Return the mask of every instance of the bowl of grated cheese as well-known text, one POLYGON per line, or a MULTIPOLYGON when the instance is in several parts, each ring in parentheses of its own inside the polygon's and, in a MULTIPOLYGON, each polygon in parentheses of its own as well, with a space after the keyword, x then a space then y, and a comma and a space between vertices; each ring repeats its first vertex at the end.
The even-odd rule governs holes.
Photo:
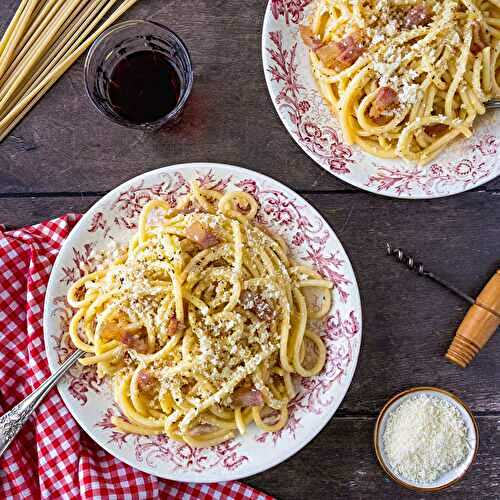
POLYGON ((374 432, 374 445, 377 458, 382 468, 389 477, 401 486, 420 492, 434 492, 447 488, 462 478, 474 461, 479 444, 479 433, 476 419, 464 402, 450 392, 434 387, 415 387, 399 393, 386 403, 378 416, 374 432))

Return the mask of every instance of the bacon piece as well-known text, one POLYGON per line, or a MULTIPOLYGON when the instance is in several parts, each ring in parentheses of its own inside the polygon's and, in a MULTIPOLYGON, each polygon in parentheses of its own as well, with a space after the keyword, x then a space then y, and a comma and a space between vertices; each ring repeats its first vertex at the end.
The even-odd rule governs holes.
POLYGON ((121 334, 120 341, 128 347, 140 353, 147 353, 148 349, 148 345, 146 337, 144 335, 138 336, 126 331, 121 334))
POLYGON ((101 332, 101 336, 104 340, 108 341, 114 339, 119 339, 123 333, 123 329, 117 324, 113 322, 109 322, 104 325, 102 330, 101 332))
POLYGON ((81 286, 77 288, 74 294, 76 300, 81 301, 85 298, 86 292, 86 290, 85 286, 81 286))
POLYGON ((156 384, 156 380, 150 372, 146 370, 140 370, 137 381, 138 386, 141 391, 146 392, 151 392, 156 384))
POLYGON ((305 347, 304 358, 302 362, 303 366, 307 369, 312 368, 315 364, 318 357, 318 350, 315 343, 306 338, 305 341, 305 347))
POLYGON ((196 212, 196 207, 192 204, 190 202, 190 204, 180 210, 179 211, 180 214, 186 215, 196 212))
POLYGON ((432 14, 425 4, 418 4, 407 11, 407 12, 403 21, 403 27, 406 29, 411 29, 420 26, 426 26, 432 19, 432 14))
POLYGON ((218 237, 205 228, 200 222, 194 222, 186 228, 186 237, 190 240, 194 242, 204 249, 206 249, 216 245, 219 243, 218 237))
POLYGON ((262 393, 258 390, 254 388, 248 387, 240 387, 234 391, 231 397, 232 401, 233 407, 238 407, 261 406, 264 404, 262 393))
POLYGON ((167 329, 167 333, 170 337, 171 336, 175 335, 178 331, 182 331, 185 329, 185 325, 176 318, 176 316, 172 316, 172 317, 169 321, 167 329))
POLYGON ((190 382, 185 384, 181 387, 181 392, 184 394, 189 394, 193 389, 196 385, 196 383, 194 382, 190 382))
POLYGON ((272 408, 266 406, 260 413, 263 422, 267 425, 273 425, 278 421, 280 416, 280 412, 279 411, 272 408))
POLYGON ((399 104, 399 98, 397 92, 390 87, 385 86, 379 88, 376 97, 371 106, 369 114, 370 118, 378 124, 386 123, 391 117, 381 113, 390 111, 396 108, 399 104))
POLYGON ((352 65, 361 55, 365 49, 362 44, 361 36, 357 33, 353 33, 355 34, 344 37, 341 41, 328 43, 315 51, 319 59, 327 66, 335 66, 341 69, 344 69, 352 65))
POLYGON ((488 42, 485 35, 484 31, 481 26, 479 22, 475 22, 473 25, 473 37, 470 51, 475 55, 476 55, 480 52, 487 46, 488 42))
POLYGON ((438 123, 439 124, 429 125, 424 127, 424 129, 425 133, 432 137, 434 137, 440 135, 445 132, 448 131, 449 127, 448 126, 444 124, 438 123))
POLYGON ((310 27, 304 25, 300 25, 299 30, 301 37, 305 45, 315 50, 322 48, 323 44, 317 35, 316 36, 310 27))
POLYGON ((257 317, 259 319, 263 321, 270 322, 274 319, 275 313, 271 305, 263 298, 260 295, 249 290, 244 290, 241 295, 241 302, 244 309, 253 312, 257 317))
POLYGON ((192 428, 188 431, 189 435, 194 436, 198 436, 211 433, 220 430, 220 428, 211 424, 203 423, 204 424, 199 424, 192 428))
POLYGON ((392 118, 392 116, 386 116, 381 114, 376 117, 371 117, 372 121, 377 125, 381 126, 387 124, 392 118))

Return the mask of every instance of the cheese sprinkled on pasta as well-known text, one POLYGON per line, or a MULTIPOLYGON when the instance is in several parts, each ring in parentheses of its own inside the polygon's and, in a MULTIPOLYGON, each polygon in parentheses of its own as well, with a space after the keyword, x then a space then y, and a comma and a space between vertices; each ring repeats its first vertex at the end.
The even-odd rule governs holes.
POLYGON ((285 242, 254 222, 258 207, 256 200, 245 192, 221 192, 203 188, 195 181, 188 195, 179 200, 175 209, 160 199, 150 201, 142 210, 137 231, 124 252, 116 251, 114 261, 85 276, 72 285, 68 293, 68 303, 77 310, 70 324, 70 335, 75 346, 91 354, 80 361, 85 365, 97 365, 98 375, 113 378, 115 398, 124 416, 112 418, 114 425, 122 431, 148 435, 164 433, 169 437, 197 447, 213 446, 245 431, 252 420, 263 431, 277 431, 287 423, 289 402, 296 394, 292 374, 308 377, 318 374, 324 367, 326 352, 322 339, 307 328, 308 319, 321 319, 331 308, 331 284, 310 268, 291 262, 285 242))
POLYGON ((422 164, 429 161, 457 136, 471 137, 474 119, 485 112, 484 102, 500 95, 498 80, 500 44, 500 1, 490 0, 320 0, 309 24, 300 27, 303 40, 310 49, 310 59, 314 75, 324 99, 338 117, 347 143, 360 145, 367 153, 386 158, 402 158, 422 164))

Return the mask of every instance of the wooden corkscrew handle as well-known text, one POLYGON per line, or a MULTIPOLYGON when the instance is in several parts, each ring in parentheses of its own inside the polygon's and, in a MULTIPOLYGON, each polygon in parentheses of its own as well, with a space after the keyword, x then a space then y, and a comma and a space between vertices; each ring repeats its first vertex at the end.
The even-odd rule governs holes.
POLYGON ((461 367, 465 368, 472 360, 493 335, 500 324, 500 270, 497 270, 476 299, 475 304, 471 306, 459 327, 451 344, 446 354, 447 359, 461 367))

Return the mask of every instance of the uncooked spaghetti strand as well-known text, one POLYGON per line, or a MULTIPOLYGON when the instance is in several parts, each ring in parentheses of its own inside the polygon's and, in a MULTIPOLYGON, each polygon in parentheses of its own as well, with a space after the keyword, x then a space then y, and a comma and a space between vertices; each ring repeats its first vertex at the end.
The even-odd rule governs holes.
POLYGON ((5 49, 15 30, 18 25, 20 18, 25 7, 27 3, 27 0, 22 0, 19 5, 13 18, 7 28, 0 42, 0 58, 1 58, 5 49))
POLYGON ((34 100, 32 105, 28 106, 22 110, 8 126, 6 129, 0 128, 0 144, 10 133, 24 118, 31 110, 34 106, 46 93, 51 87, 53 85, 48 83, 40 92, 36 100, 34 100))
POLYGON ((5 109, 4 115, 8 113, 16 104, 16 98, 19 96, 24 96, 32 90, 47 76, 57 63, 71 52, 72 45, 75 40, 95 18, 99 11, 108 0, 92 0, 92 3, 88 5, 86 9, 82 14, 84 22, 80 24, 75 21, 67 28, 65 36, 60 39, 50 50, 50 52, 40 61, 40 66, 22 88, 18 90, 11 102, 12 104, 5 109))
POLYGON ((128 10, 140 0, 127 0, 103 23, 99 29, 80 45, 81 46, 66 58, 28 94, 0 121, 0 142, 5 138, 20 120, 16 120, 17 116, 22 112, 24 117, 29 110, 33 107, 62 75, 82 54, 95 40, 102 33, 128 10))
MULTIPOLYGON (((13 18, 11 20, 5 32, 0 41, 0 58, 6 45, 8 40, 18 25, 18 22, 23 10, 23 8, 26 2, 20 2, 20 3, 13 18)), ((39 23, 39 20, 37 21, 41 14, 42 9, 44 9, 46 4, 49 0, 39 0, 39 1, 32 16, 32 21, 28 31, 31 31, 35 28, 32 28, 33 24, 39 23)), ((22 39, 18 46, 23 46, 25 41, 26 33, 22 39)))
POLYGON ((75 33, 81 33, 85 28, 94 18, 100 7, 96 8, 97 3, 103 4, 108 0, 93 0, 88 4, 89 0, 85 0, 70 16, 60 30, 53 44, 45 55, 39 61, 36 68, 30 78, 22 88, 18 91, 17 95, 24 95, 32 87, 34 83, 39 82, 41 75, 45 76, 52 67, 69 53, 69 45, 68 40, 74 40, 75 33), (79 17, 84 19, 83 23, 79 17), (81 10, 85 7, 85 10, 81 10))
POLYGON ((33 67, 43 55, 50 45, 54 37, 71 13, 81 0, 70 0, 68 6, 57 13, 54 21, 47 32, 43 34, 41 39, 37 46, 37 48, 31 56, 30 56, 28 64, 24 67, 15 80, 0 93, 0 113, 3 111, 9 100, 16 90, 23 82, 33 67))
MULTIPOLYGON (((24 57, 13 59, 6 72, 2 75, 0 89, 0 101, 4 100, 7 95, 10 101, 14 101, 13 97, 19 88, 19 85, 24 82, 28 75, 36 69, 36 65, 38 61, 42 56, 47 46, 55 37, 53 30, 59 29, 61 23, 64 23, 64 15, 70 13, 67 4, 67 0, 57 0, 52 11, 47 12, 47 18, 49 22, 46 29, 42 31, 38 37, 28 41, 30 45, 22 48, 24 52, 24 57)), ((74 4, 76 0, 71 0, 74 4)))
POLYGON ((15 51, 15 58, 20 50, 26 45, 27 41, 45 18, 46 15, 50 8, 50 3, 56 0, 39 0, 31 16, 31 19, 27 28, 20 41, 16 46, 15 51))
MULTIPOLYGON (((38 37, 28 40, 27 45, 23 47, 11 64, 0 80, 0 100, 4 97, 8 91, 26 68, 28 65, 30 68, 30 72, 36 71, 38 61, 32 60, 32 55, 44 42, 43 36, 38 36, 38 37)), ((51 10, 46 15, 46 20, 50 22, 59 11, 64 8, 64 3, 68 0, 54 0, 56 3, 51 10)), ((17 87, 9 99, 9 103, 15 103, 15 97, 19 92, 19 87, 17 87)), ((22 80, 25 81, 27 76, 22 80)))
POLYGON ((35 72, 40 61, 57 38, 61 29, 66 23, 68 18, 71 16, 78 4, 78 0, 57 0, 48 16, 50 21, 38 37, 32 40, 32 45, 25 50, 24 57, 19 61, 13 61, 13 65, 18 63, 17 67, 12 71, 9 77, 0 87, 0 109, 5 113, 4 106, 7 106, 11 101, 15 101, 14 97, 18 92, 20 87, 33 72, 35 72))
MULTIPOLYGON (((53 81, 46 81, 48 80, 55 65, 61 58, 71 55, 75 47, 74 41, 77 37, 80 40, 85 37, 106 14, 117 0, 94 0, 93 7, 97 2, 97 8, 91 12, 86 10, 87 17, 86 21, 82 24, 83 28, 87 27, 89 22, 93 21, 92 25, 88 28, 82 36, 82 29, 77 30, 77 33, 72 36, 70 41, 54 61, 49 61, 49 66, 39 74, 34 75, 34 80, 29 87, 25 86, 20 93, 21 98, 33 92, 37 92, 34 100, 29 106, 20 113, 20 117, 16 117, 5 131, 2 126, 4 116, 1 116, 2 120, 0 123, 0 142, 2 142, 12 129, 17 125, 52 86, 59 77, 53 81), (106 2, 109 2, 106 8, 101 11, 99 18, 95 21, 95 16, 106 2), (41 82, 43 86, 40 88, 41 82)), ((13 100, 13 104, 8 108, 7 115, 11 112, 13 107, 17 106, 20 103, 13 100)))
POLYGON ((47 15, 50 11, 52 7, 56 0, 41 0, 38 5, 34 12, 32 17, 32 21, 28 29, 24 35, 20 42, 19 47, 24 47, 27 43, 29 39, 38 28, 45 20, 47 15))
POLYGON ((42 59, 39 66, 29 80, 16 93, 10 104, 4 111, 4 115, 8 113, 16 104, 16 97, 25 95, 35 88, 54 67, 57 63, 71 52, 71 46, 74 41, 85 29, 88 25, 95 17, 99 11, 108 0, 93 0, 82 13, 84 21, 80 25, 80 21, 75 20, 69 25, 65 31, 65 35, 59 39, 57 43, 51 47, 49 52, 42 59))
POLYGON ((40 35, 57 12, 57 11, 66 0, 49 0, 44 6, 39 15, 35 20, 18 45, 14 59, 0 79, 0 88, 8 84, 8 80, 11 75, 17 76, 21 70, 26 52, 34 49, 40 41, 40 35))
POLYGON ((27 0, 26 5, 21 14, 17 24, 9 39, 7 40, 7 44, 0 60, 0 77, 2 76, 11 62, 17 45, 21 39, 25 32, 31 19, 31 16, 36 6, 37 0, 27 0))

